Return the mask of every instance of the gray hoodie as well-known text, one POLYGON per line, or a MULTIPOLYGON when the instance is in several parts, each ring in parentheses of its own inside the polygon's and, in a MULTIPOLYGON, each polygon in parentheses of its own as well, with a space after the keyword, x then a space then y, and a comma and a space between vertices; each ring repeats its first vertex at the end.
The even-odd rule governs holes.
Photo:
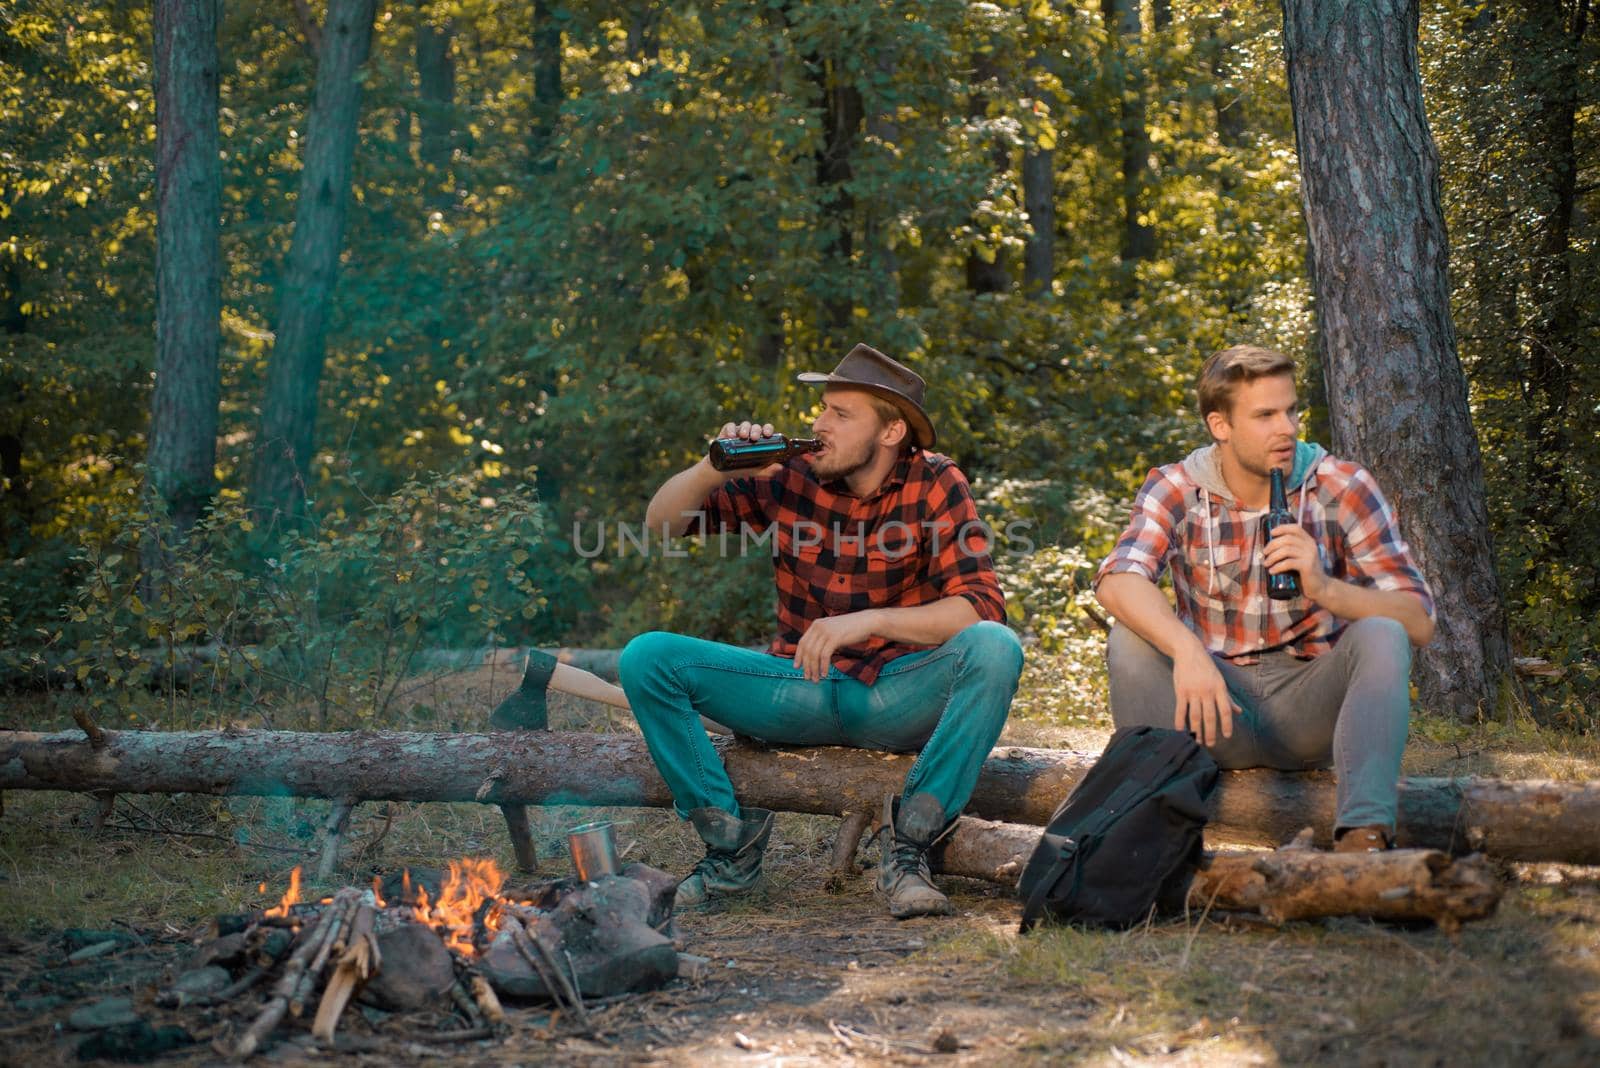
MULTIPOLYGON (((1199 488, 1201 508, 1206 511, 1205 528, 1207 537, 1208 565, 1213 586, 1208 592, 1215 592, 1215 543, 1210 513, 1210 499, 1214 497, 1225 506, 1241 511, 1245 511, 1225 481, 1216 445, 1212 444, 1195 449, 1182 462, 1183 471, 1199 488)), ((1299 504, 1295 510, 1297 521, 1304 523, 1307 498, 1314 482, 1313 473, 1327 453, 1323 447, 1315 443, 1300 441, 1296 443, 1294 463, 1285 488, 1291 493, 1299 490, 1299 504)), ((1324 555, 1319 544, 1319 555, 1324 555)))

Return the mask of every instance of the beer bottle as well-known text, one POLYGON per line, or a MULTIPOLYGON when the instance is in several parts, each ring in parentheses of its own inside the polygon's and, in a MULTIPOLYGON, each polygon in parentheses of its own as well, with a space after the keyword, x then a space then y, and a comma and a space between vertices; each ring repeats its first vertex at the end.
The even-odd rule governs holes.
POLYGON ((718 472, 763 467, 805 453, 814 452, 822 447, 818 439, 788 438, 779 433, 766 437, 751 439, 736 436, 717 439, 711 442, 708 453, 711 464, 718 472))
MULTIPOLYGON (((1263 522, 1264 545, 1271 540, 1271 531, 1281 525, 1294 523, 1294 518, 1288 508, 1283 472, 1275 466, 1270 473, 1270 494, 1269 511, 1263 522)), ((1291 600, 1302 596, 1298 572, 1287 571, 1268 575, 1267 586, 1269 598, 1276 600, 1291 600)))

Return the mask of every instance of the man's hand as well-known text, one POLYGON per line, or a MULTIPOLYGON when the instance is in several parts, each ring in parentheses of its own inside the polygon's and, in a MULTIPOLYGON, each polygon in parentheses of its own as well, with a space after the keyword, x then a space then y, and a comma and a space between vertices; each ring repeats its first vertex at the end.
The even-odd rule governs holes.
POLYGON ((1320 604, 1327 589, 1329 578, 1323 569, 1317 545, 1311 534, 1298 524, 1285 523, 1271 530, 1271 538, 1263 553, 1263 561, 1271 575, 1292 571, 1298 572, 1302 594, 1309 599, 1320 604))
POLYGON ((832 656, 837 649, 867 640, 874 635, 873 610, 865 610, 841 615, 820 618, 812 622, 798 643, 792 665, 802 670, 807 681, 817 682, 826 677, 830 669, 832 656))
POLYGON ((1203 745, 1210 746, 1232 736, 1232 717, 1240 711, 1228 692, 1224 678, 1207 650, 1196 642, 1191 649, 1183 652, 1174 659, 1173 680, 1176 696, 1174 723, 1175 729, 1191 731, 1203 745))
MULTIPOLYGON (((746 421, 738 423, 728 422, 714 435, 718 439, 738 437, 750 440, 757 440, 772 436, 775 432, 773 424, 746 421)), ((773 463, 760 469, 754 473, 761 476, 769 476, 782 469, 782 463, 773 463)), ((725 474, 726 478, 748 477, 751 473, 748 469, 730 471, 725 474)))

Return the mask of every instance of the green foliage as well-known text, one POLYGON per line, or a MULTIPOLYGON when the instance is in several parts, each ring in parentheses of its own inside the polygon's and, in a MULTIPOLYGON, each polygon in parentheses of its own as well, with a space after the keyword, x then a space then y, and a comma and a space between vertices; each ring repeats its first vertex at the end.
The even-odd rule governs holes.
POLYGON ((84 575, 53 642, 64 651, 69 688, 83 691, 88 710, 103 722, 132 719, 178 728, 229 711, 269 726, 312 721, 320 729, 383 725, 393 719, 416 675, 464 666, 432 651, 494 646, 508 628, 535 618, 546 602, 529 575, 529 565, 545 541, 544 517, 529 493, 519 490, 483 498, 470 478, 450 476, 408 483, 354 516, 326 518, 317 530, 283 536, 263 568, 250 566, 259 531, 237 503, 217 508, 178 545, 161 517, 131 510, 107 539, 86 541, 78 557, 84 575))
MULTIPOLYGON (((460 492, 505 502, 537 482, 541 540, 517 570, 549 600, 534 617, 431 624, 430 639, 615 644, 651 626, 757 643, 771 627, 766 560, 579 552, 576 533, 640 521, 654 486, 694 459, 724 419, 756 415, 801 430, 816 396, 793 373, 832 365, 851 342, 868 339, 925 375, 942 448, 967 470, 994 526, 1026 522, 1038 558, 1003 562, 1019 624, 1047 648, 1090 639, 1065 579, 1099 558, 1145 472, 1202 440, 1189 389, 1203 357, 1228 342, 1269 343, 1303 360, 1313 436, 1326 440, 1277 4, 1170 4, 1171 24, 1130 39, 1108 30, 1098 6, 1025 2, 844 4, 549 5, 561 58, 559 100, 536 101, 536 9, 502 0, 381 5, 367 68, 345 253, 332 306, 310 483, 313 523, 267 565, 243 548, 236 502, 252 459, 317 63, 290 15, 230 5, 221 32, 224 298, 218 515, 187 561, 222 551, 205 610, 146 604, 171 631, 227 632, 222 585, 275 583, 295 620, 315 610, 381 651, 392 626, 358 614, 356 589, 388 605, 393 574, 359 568, 364 538, 401 525, 371 504, 406 498, 434 470, 460 471, 460 492), (1056 265, 1045 292, 1022 292, 1023 252, 1034 235, 1020 169, 1027 152, 1052 152, 1056 265), (1122 105, 1140 90, 1151 149, 1137 208, 1156 238, 1153 256, 1123 262, 1122 105), (452 36, 453 95, 425 99, 414 46, 421 25, 452 36), (980 293, 968 281, 975 265, 1003 267, 1012 284, 980 293), (449 127, 445 159, 423 156, 424 120, 449 127), (830 118, 859 105, 860 120, 842 135, 830 118)), ((141 545, 129 524, 147 432, 153 313, 153 102, 148 8, 35 1, 0 15, 0 525, 9 560, 0 573, 0 638, 23 659, 59 630, 59 606, 100 578, 121 619, 141 545), (78 543, 109 544, 125 533, 114 577, 78 543)), ((1451 230, 1457 317, 1489 483, 1489 512, 1520 651, 1560 662, 1573 689, 1547 706, 1554 722, 1593 725, 1577 694, 1600 657, 1596 504, 1600 337, 1579 295, 1595 291, 1595 36, 1565 41, 1545 13, 1443 0, 1423 10, 1422 64, 1451 230), (1550 249, 1559 163, 1549 105, 1574 85, 1576 191, 1566 252, 1550 249)), ((470 583, 439 593, 442 614, 466 612, 470 583)), ((330 699, 329 718, 356 721, 357 699, 330 699)), ((294 655, 318 664, 345 655, 326 645, 294 655)), ((288 659, 271 669, 303 683, 288 659)))

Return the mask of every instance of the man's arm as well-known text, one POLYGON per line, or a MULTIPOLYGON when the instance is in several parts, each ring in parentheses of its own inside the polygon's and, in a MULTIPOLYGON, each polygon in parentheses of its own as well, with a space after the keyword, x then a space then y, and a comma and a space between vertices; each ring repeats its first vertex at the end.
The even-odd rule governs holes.
POLYGON ((1095 590, 1098 601, 1115 619, 1172 659, 1175 695, 1174 723, 1175 729, 1192 731, 1207 746, 1232 735, 1232 717, 1238 710, 1227 690, 1224 678, 1201 640, 1179 619, 1163 592, 1148 578, 1138 571, 1121 571, 1103 575, 1095 590))
POLYGON ((808 681, 818 681, 827 675, 834 652, 839 648, 860 643, 875 637, 897 642, 920 645, 941 645, 967 627, 980 621, 979 613, 965 596, 952 595, 925 605, 870 609, 817 619, 810 624, 798 644, 793 660, 794 666, 803 670, 808 681))
MULTIPOLYGON (((647 508, 646 525, 651 531, 664 530, 667 537, 680 537, 690 526, 693 514, 706 499, 726 482, 735 477, 748 477, 757 472, 743 471, 721 472, 712 467, 708 458, 702 457, 697 463, 671 477, 657 489, 647 508)), ((751 438, 770 436, 773 432, 772 424, 726 423, 716 436, 720 438, 737 436, 751 438)), ((775 471, 782 465, 773 464, 760 474, 775 471)))
POLYGON ((1434 634, 1435 624, 1421 598, 1408 590, 1387 590, 1358 585, 1331 577, 1323 572, 1315 541, 1305 529, 1296 524, 1285 524, 1272 530, 1272 540, 1262 556, 1270 572, 1298 571, 1303 595, 1341 619, 1351 620, 1375 616, 1387 617, 1401 623, 1414 647, 1426 646, 1434 634))

